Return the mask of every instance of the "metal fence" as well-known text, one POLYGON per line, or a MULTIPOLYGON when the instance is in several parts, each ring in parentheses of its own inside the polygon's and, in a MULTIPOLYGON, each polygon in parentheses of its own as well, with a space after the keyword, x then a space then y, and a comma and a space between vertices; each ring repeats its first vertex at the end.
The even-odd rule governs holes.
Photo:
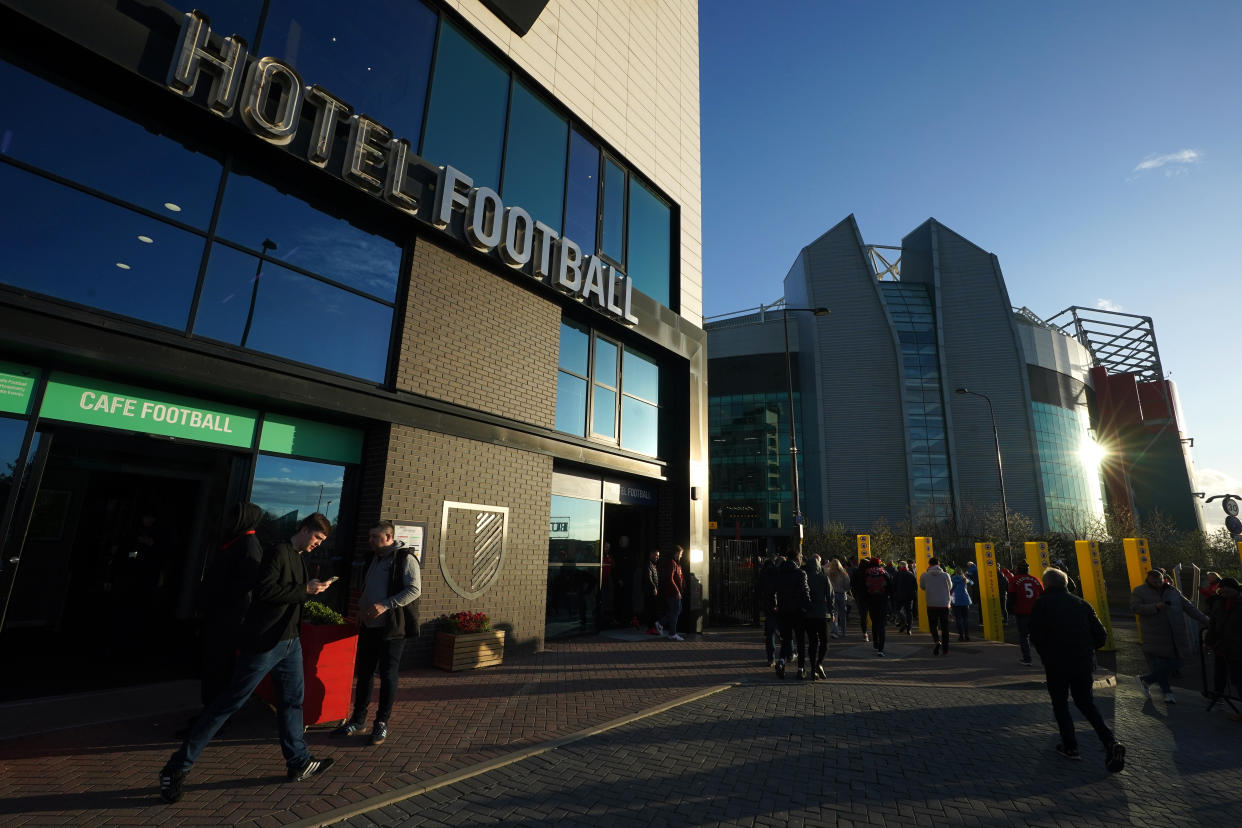
POLYGON ((755 539, 741 540, 713 538, 709 560, 709 623, 721 625, 758 623, 759 615, 757 582, 758 572, 758 543, 755 539))

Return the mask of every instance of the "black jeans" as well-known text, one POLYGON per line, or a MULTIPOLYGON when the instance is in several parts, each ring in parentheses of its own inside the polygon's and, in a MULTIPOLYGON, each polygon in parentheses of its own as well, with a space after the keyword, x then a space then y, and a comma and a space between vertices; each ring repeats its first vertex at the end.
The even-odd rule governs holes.
POLYGON ((927 611, 930 631, 935 644, 947 650, 949 643, 949 607, 928 607, 927 611))
POLYGON ((765 615, 764 635, 767 660, 771 662, 775 661, 780 644, 779 623, 779 615, 775 609, 769 609, 765 615))
POLYGON ((380 692, 375 722, 388 722, 395 701, 399 667, 405 643, 404 638, 386 639, 387 629, 362 627, 358 639, 355 674, 356 682, 352 721, 365 722, 372 692, 373 678, 378 666, 380 680, 380 692))
POLYGON ((872 641, 874 649, 878 651, 884 651, 886 622, 887 596, 868 598, 867 611, 871 619, 872 629, 872 641))
POLYGON ((809 658, 811 670, 820 665, 824 659, 827 652, 828 642, 828 618, 806 618, 805 623, 807 642, 807 654, 809 658))
POLYGON ((910 630, 915 619, 914 608, 914 598, 913 597, 896 602, 896 620, 899 630, 903 632, 910 630))
POLYGON ((1029 641, 1029 627, 1030 615, 1021 615, 1014 613, 1016 620, 1020 647, 1023 661, 1029 664, 1032 660, 1029 641))
POLYGON ((792 658, 793 637, 797 635, 798 663, 799 670, 804 667, 806 652, 806 632, 803 614, 796 612, 779 612, 778 617, 779 629, 781 638, 780 657, 782 661, 788 661, 792 658))
POLYGON ((1047 686, 1061 737, 1061 744, 1068 749, 1076 749, 1077 743, 1073 722, 1070 715, 1067 696, 1072 696, 1075 705, 1094 729, 1102 744, 1107 748, 1114 742, 1114 735, 1106 725, 1094 703, 1092 690, 1093 676, 1091 671, 1073 672, 1048 668, 1046 672, 1047 686))

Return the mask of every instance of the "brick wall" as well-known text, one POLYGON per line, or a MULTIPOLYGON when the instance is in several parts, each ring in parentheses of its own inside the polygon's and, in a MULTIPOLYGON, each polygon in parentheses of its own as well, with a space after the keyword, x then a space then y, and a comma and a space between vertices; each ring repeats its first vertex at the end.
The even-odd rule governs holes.
POLYGON ((537 425, 553 427, 555 415, 556 371, 559 347, 560 309, 555 303, 503 279, 423 238, 414 248, 410 285, 396 379, 397 388, 537 425))
MULTIPOLYGON (((463 610, 486 612, 495 626, 507 629, 507 648, 530 650, 543 646, 552 460, 547 456, 400 425, 392 425, 387 442, 388 449, 379 515, 390 520, 427 522, 428 532, 422 575, 423 595, 420 608, 423 636, 407 644, 405 665, 429 664, 434 637, 434 621, 441 615, 463 610), (454 592, 445 580, 441 563, 441 524, 445 500, 508 508, 508 531, 498 576, 477 598, 466 599, 454 592)), ((454 559, 448 564, 456 582, 469 590, 470 573, 460 551, 473 540, 455 535, 472 531, 472 525, 457 515, 448 547, 454 559)))

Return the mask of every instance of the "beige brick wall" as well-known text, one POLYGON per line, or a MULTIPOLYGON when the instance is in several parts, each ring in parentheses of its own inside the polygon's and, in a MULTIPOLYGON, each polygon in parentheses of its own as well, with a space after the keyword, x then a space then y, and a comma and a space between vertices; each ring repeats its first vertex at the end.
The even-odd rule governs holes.
POLYGON ((551 0, 527 35, 520 38, 478 0, 449 0, 452 7, 642 172, 675 200, 681 208, 681 238, 682 316, 696 325, 702 325, 702 216, 699 77, 698 1, 687 0, 551 0))
POLYGON ((554 426, 561 309, 538 293, 512 283, 421 237, 415 244, 407 308, 396 380, 397 388, 544 427, 554 426))
MULTIPOLYGON (((387 445, 387 462, 379 507, 382 518, 428 523, 428 535, 422 573, 423 594, 419 616, 427 633, 410 645, 408 663, 428 663, 434 637, 427 625, 439 616, 461 610, 486 612, 494 624, 508 629, 507 646, 528 649, 543 646, 552 460, 542 455, 405 426, 392 425, 387 445), (462 598, 446 583, 441 564, 441 522, 445 501, 509 508, 508 533, 497 578, 475 599, 462 598)), ((469 573, 458 560, 449 565, 458 584, 469 584, 469 573)), ((464 539, 455 537, 451 546, 460 551, 464 539)), ((458 520, 461 532, 471 528, 458 520)))

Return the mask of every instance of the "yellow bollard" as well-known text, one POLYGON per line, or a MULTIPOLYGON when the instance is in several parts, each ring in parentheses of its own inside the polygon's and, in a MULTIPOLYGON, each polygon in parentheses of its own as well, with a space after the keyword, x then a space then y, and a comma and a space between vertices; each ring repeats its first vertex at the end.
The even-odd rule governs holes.
MULTIPOLYGON (((1144 582, 1148 572, 1153 569, 1147 541, 1145 538, 1124 538, 1123 543, 1131 592, 1140 584, 1144 582)), ((1135 617, 1139 643, 1142 643, 1141 627, 1137 614, 1135 617)))
MULTIPOLYGON (((921 581, 922 575, 929 567, 930 560, 934 555, 932 538, 919 536, 914 538, 914 564, 916 581, 921 581)), ((929 633, 930 631, 925 598, 920 588, 917 594, 918 618, 918 627, 922 632, 929 633)))
POLYGON ((1043 572, 1051 566, 1047 542, 1037 541, 1029 541, 1024 543, 1026 560, 1028 564, 1030 574, 1037 578, 1042 578, 1043 572))
POLYGON ((1004 642, 1004 629, 1001 612, 998 579, 998 567, 993 543, 975 543, 976 559, 981 605, 981 612, 984 624, 984 637, 988 640, 1004 642))
POLYGON ((1106 587, 1102 571, 1098 541, 1076 540, 1075 547, 1079 570, 1079 582, 1083 597, 1096 611, 1108 634, 1106 643, 1100 650, 1113 651, 1115 647, 1107 598, 1106 587))
POLYGON ((856 536, 857 540, 857 557, 860 562, 871 557, 870 546, 870 535, 860 534, 856 536))

